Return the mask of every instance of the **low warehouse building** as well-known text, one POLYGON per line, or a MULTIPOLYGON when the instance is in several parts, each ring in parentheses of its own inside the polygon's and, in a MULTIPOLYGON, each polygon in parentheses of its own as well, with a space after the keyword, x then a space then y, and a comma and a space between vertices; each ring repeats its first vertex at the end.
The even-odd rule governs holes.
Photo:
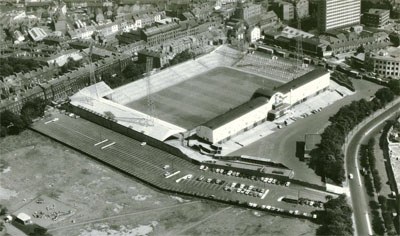
POLYGON ((275 89, 275 91, 263 90, 259 90, 254 94, 253 99, 205 123, 196 128, 196 133, 198 137, 209 143, 221 143, 228 140, 233 136, 246 131, 266 121, 268 117, 273 119, 284 114, 287 109, 296 104, 300 103, 308 98, 325 90, 329 87, 330 81, 330 75, 326 70, 320 69, 316 69, 275 89))

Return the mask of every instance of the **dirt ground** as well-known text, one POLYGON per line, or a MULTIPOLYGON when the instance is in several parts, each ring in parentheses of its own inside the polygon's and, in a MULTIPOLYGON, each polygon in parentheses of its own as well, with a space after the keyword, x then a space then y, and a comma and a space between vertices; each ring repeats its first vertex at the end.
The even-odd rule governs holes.
POLYGON ((11 213, 23 211, 24 206, 41 195, 50 197, 61 204, 75 209, 72 215, 53 222, 48 227, 53 235, 79 235, 83 236, 94 235, 221 235, 313 235, 318 226, 308 221, 269 215, 249 210, 212 202, 162 193, 128 176, 122 174, 84 155, 70 149, 45 137, 31 131, 26 131, 18 136, 11 136, 0 140, 2 167, 0 174, 0 204, 7 206, 11 213))

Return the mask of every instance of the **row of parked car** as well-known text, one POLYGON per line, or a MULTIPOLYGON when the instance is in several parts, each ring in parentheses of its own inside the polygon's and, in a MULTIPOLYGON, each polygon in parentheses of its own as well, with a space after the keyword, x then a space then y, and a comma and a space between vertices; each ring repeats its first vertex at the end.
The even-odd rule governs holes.
POLYGON ((290 186, 290 182, 289 181, 285 182, 280 181, 274 178, 268 177, 261 177, 260 180, 261 181, 265 183, 272 184, 280 185, 284 185, 284 186, 288 187, 290 186))
POLYGON ((301 214, 298 210, 287 210, 280 208, 268 205, 258 205, 257 203, 253 203, 249 202, 248 205, 249 207, 258 208, 264 210, 272 211, 276 212, 285 213, 287 214, 301 216, 309 218, 316 219, 318 215, 314 214, 308 213, 305 212, 301 214))
POLYGON ((256 187, 252 185, 247 186, 244 184, 239 184, 234 182, 230 185, 228 185, 224 187, 224 190, 230 192, 235 191, 238 193, 247 195, 255 197, 262 197, 266 190, 262 188, 256 187))
POLYGON ((298 203, 302 205, 306 205, 320 208, 323 208, 323 202, 319 201, 315 201, 303 198, 299 198, 299 199, 298 203))
POLYGON ((198 181, 204 181, 204 180, 208 183, 217 184, 221 185, 225 183, 225 181, 224 180, 209 178, 205 179, 205 177, 203 176, 199 176, 199 177, 195 179, 198 181))

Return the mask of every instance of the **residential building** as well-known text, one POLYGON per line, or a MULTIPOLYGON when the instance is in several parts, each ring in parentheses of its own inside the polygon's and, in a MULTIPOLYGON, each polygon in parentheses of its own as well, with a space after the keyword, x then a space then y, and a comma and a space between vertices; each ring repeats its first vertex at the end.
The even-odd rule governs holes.
POLYGON ((325 41, 329 43, 329 47, 328 47, 332 54, 338 54, 342 53, 353 52, 357 50, 360 45, 363 45, 366 51, 382 49, 390 45, 391 44, 388 39, 388 34, 384 32, 378 32, 374 33, 366 31, 362 31, 362 32, 358 34, 354 32, 342 31, 335 31, 335 30, 330 33, 319 36, 320 39, 325 41))
POLYGON ((288 21, 293 20, 295 16, 295 8, 293 4, 289 2, 283 1, 277 1, 273 3, 273 8, 276 13, 281 20, 288 21))
POLYGON ((46 57, 40 60, 47 62, 46 63, 49 65, 57 64, 58 66, 62 66, 66 63, 68 62, 69 58, 71 58, 76 61, 77 61, 83 58, 81 54, 80 55, 79 50, 73 49, 68 49, 70 50, 61 51, 58 53, 49 57, 46 57))
POLYGON ((35 27, 33 28, 29 30, 28 29, 28 34, 29 34, 33 41, 40 41, 47 37, 47 34, 43 29, 38 27, 35 27))
POLYGON ((85 27, 71 30, 68 31, 68 33, 72 40, 73 39, 87 39, 91 38, 92 35, 96 30, 95 26, 89 26, 85 27))
POLYGON ((241 19, 246 21, 247 20, 251 18, 258 17, 261 15, 262 11, 261 5, 258 4, 246 3, 239 2, 237 8, 235 12, 235 18, 241 19))
POLYGON ((361 8, 361 0, 322 0, 318 2, 318 18, 317 20, 318 24, 318 28, 320 32, 325 32, 334 29, 338 29, 360 24, 361 8))
POLYGON ((168 58, 166 54, 162 52, 147 50, 146 49, 138 52, 138 59, 139 63, 146 63, 147 59, 149 57, 153 59, 153 68, 161 68, 165 66, 169 62, 168 58))
POLYGON ((309 1, 307 0, 292 0, 292 2, 294 5, 295 9, 295 13, 296 19, 299 18, 304 18, 309 16, 309 1))
POLYGON ((388 24, 390 15, 390 11, 389 10, 381 9, 369 9, 369 11, 363 14, 361 18, 361 23, 367 26, 379 28, 384 26, 388 24))
POLYGON ((256 26, 255 26, 250 29, 249 30, 250 35, 249 40, 252 44, 253 43, 260 39, 261 37, 261 32, 260 27, 256 26))

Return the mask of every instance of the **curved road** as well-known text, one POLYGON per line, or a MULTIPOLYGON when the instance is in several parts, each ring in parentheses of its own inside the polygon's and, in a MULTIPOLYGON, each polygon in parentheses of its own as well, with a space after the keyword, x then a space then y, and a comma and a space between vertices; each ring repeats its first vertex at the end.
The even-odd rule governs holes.
POLYGON ((371 135, 383 127, 386 120, 394 116, 395 114, 400 112, 400 104, 398 99, 395 104, 379 115, 378 115, 368 122, 363 122, 359 124, 360 128, 355 132, 347 143, 346 158, 346 173, 353 173, 354 178, 348 182, 350 190, 352 204, 354 212, 356 235, 371 235, 372 231, 370 222, 372 222, 371 216, 368 213, 369 207, 368 203, 369 199, 365 192, 363 183, 361 179, 362 177, 360 173, 358 159, 358 151, 361 143, 369 139, 371 135))

